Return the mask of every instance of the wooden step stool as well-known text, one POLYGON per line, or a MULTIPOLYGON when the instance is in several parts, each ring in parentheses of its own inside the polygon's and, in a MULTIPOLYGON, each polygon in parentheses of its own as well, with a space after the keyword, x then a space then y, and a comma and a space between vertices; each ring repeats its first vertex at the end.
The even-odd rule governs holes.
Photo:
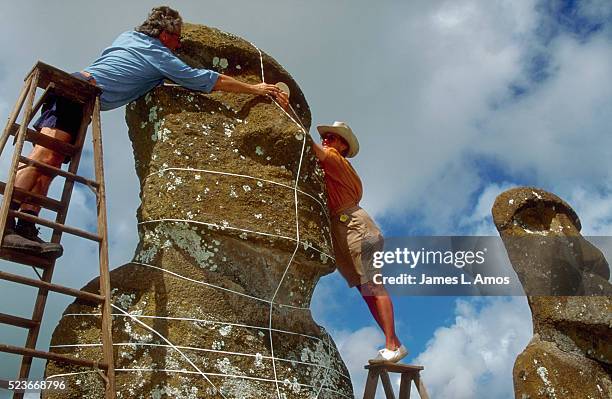
MULTIPOLYGON (((14 136, 14 150, 6 184, 0 181, 0 192, 3 196, 0 211, 0 240, 3 238, 7 217, 15 217, 51 228, 53 232, 51 242, 60 243, 63 232, 98 242, 99 250, 100 282, 99 294, 82 291, 51 283, 55 261, 20 251, 0 247, 0 259, 33 267, 39 279, 21 276, 0 271, 0 279, 38 288, 33 314, 30 319, 0 313, 0 323, 27 329, 28 333, 24 347, 0 344, 0 352, 22 355, 21 367, 16 379, 28 379, 33 357, 98 369, 105 382, 105 399, 116 399, 115 387, 110 304, 110 286, 108 264, 108 249, 105 193, 100 115, 100 88, 44 63, 38 62, 27 76, 22 90, 0 139, 0 154, 4 149, 9 137, 14 136), (36 345, 49 291, 65 294, 93 303, 101 304, 103 359, 83 359, 36 349, 36 345), (66 98, 82 106, 83 114, 74 144, 66 143, 28 128, 29 124, 50 93, 66 98), (96 194, 97 212, 97 234, 64 225, 75 182, 88 186, 96 194), (63 177, 65 181, 60 201, 14 187, 19 162, 35 166, 44 174, 63 177), (25 140, 44 147, 69 157, 69 164, 67 171, 21 156, 25 140), (89 122, 92 120, 93 150, 96 181, 76 175, 89 122), (55 222, 25 213, 11 210, 9 206, 12 199, 40 206, 56 213, 55 222), (45 90, 34 105, 36 92, 38 88, 45 90), (20 125, 15 123, 24 108, 20 125)), ((21 392, 14 392, 13 399, 21 399, 25 395, 21 392)))
POLYGON ((401 378, 399 395, 399 399, 409 399, 410 395, 411 381, 414 381, 418 393, 421 399, 429 399, 429 398, 419 372, 425 368, 423 366, 419 366, 396 363, 379 363, 366 365, 365 368, 369 370, 363 398, 366 399, 375 399, 379 376, 382 381, 383 388, 387 399, 395 399, 395 397, 390 379, 389 372, 401 374, 401 378))

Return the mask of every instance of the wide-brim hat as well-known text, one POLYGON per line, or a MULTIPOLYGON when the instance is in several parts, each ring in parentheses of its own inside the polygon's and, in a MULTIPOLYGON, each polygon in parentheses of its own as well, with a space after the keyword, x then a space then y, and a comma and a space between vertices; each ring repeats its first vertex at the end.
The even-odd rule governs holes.
POLYGON ((335 121, 332 126, 326 125, 321 125, 317 126, 317 130, 322 138, 326 133, 332 133, 337 135, 341 137, 348 143, 349 147, 346 157, 349 158, 356 156, 359 151, 359 143, 356 137, 351 129, 347 123, 343 122, 335 121))

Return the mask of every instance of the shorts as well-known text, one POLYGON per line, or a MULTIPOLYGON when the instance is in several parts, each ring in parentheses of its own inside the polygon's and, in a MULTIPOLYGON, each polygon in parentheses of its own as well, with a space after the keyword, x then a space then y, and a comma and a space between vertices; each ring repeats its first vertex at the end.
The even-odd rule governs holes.
POLYGON ((380 230, 365 210, 358 206, 353 206, 331 217, 332 241, 338 270, 346 280, 349 286, 352 287, 373 281, 373 275, 380 272, 373 266, 374 253, 384 249, 384 239, 380 230))
MULTIPOLYGON (((36 121, 32 126, 39 132, 43 127, 59 129, 71 135, 72 139, 70 143, 74 145, 83 116, 83 105, 52 93, 49 93, 42 106, 40 117, 36 121)), ((85 76, 78 72, 72 74, 72 76, 83 80, 89 80, 85 76)))

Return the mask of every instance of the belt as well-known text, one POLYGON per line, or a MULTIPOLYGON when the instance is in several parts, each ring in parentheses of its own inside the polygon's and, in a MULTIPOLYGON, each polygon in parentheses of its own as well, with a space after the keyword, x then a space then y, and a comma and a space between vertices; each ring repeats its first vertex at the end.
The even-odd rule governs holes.
POLYGON ((84 76, 87 81, 92 84, 97 85, 97 83, 94 77, 89 73, 85 71, 80 71, 79 73, 83 76, 84 76))

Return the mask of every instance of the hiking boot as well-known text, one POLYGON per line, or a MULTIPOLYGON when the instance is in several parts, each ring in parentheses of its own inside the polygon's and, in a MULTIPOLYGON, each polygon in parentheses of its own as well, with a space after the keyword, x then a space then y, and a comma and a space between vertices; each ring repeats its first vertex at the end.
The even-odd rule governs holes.
POLYGON ((8 217, 7 219, 2 246, 4 248, 27 252, 31 254, 40 255, 42 250, 41 244, 37 242, 28 239, 18 234, 15 230, 15 219, 12 217, 8 217))
POLYGON ((40 255, 51 258, 57 258, 63 255, 63 248, 61 244, 57 243, 50 243, 46 242, 39 237, 39 230, 34 223, 18 219, 15 231, 18 235, 39 245, 40 249, 40 255))

